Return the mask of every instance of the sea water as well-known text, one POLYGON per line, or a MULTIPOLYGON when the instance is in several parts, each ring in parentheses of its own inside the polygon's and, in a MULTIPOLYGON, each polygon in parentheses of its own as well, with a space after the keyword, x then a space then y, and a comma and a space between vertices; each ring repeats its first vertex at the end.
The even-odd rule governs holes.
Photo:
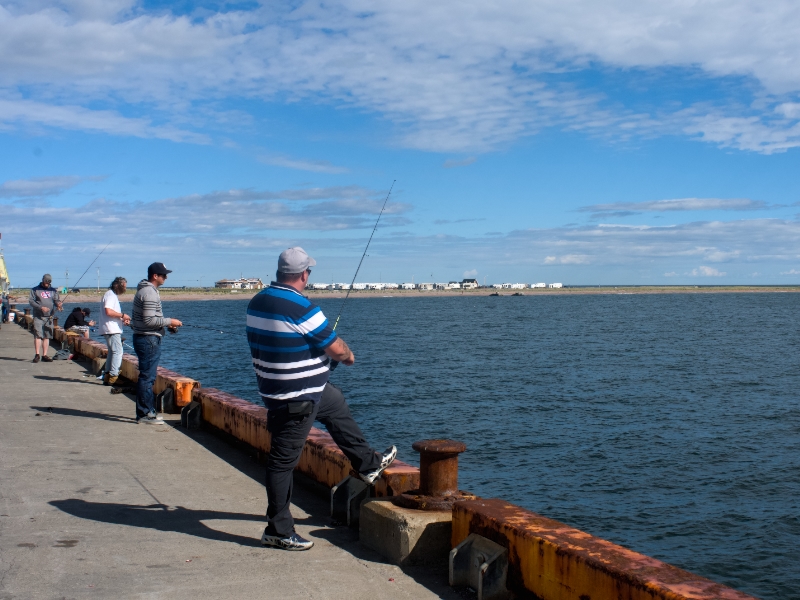
MULTIPOLYGON (((716 294, 562 295, 349 298, 338 331, 355 352, 356 365, 336 369, 331 380, 342 387, 367 439, 379 449, 396 443, 401 461, 419 464, 411 445, 415 440, 442 437, 466 442, 468 449, 460 458, 459 487, 486 497, 499 497, 588 532, 768 600, 800 600, 800 442, 798 293, 724 293, 716 294)), ((256 403, 260 400, 243 332, 246 300, 164 302, 165 314, 191 324, 220 328, 224 333, 186 327, 164 341, 162 365, 256 403)), ((335 318, 341 299, 317 301, 331 320, 335 318)))

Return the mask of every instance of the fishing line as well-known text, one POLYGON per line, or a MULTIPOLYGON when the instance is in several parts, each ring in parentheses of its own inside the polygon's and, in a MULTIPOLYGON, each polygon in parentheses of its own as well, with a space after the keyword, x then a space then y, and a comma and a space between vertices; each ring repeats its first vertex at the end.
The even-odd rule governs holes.
POLYGON ((343 301, 333 327, 334 332, 338 325, 345 304, 351 292, 361 266, 366 255, 370 244, 378 225, 378 224, 387 204, 396 180, 394 180, 387 195, 384 202, 366 246, 346 295, 343 301))
POLYGON ((215 328, 203 326, 193 325, 184 323, 182 327, 188 327, 197 329, 201 329, 209 331, 213 331, 222 334, 234 335, 242 337, 246 337, 246 335, 238 332, 234 332, 226 331, 215 328))
MULTIPOLYGON (((94 264, 100 256, 111 243, 110 241, 100 252, 75 283, 72 287, 75 289, 83 277, 94 264)), ((69 289, 66 294, 69 295, 69 289)))
MULTIPOLYGON (((75 283, 72 287, 72 289, 75 289, 80 281, 83 277, 94 264, 97 260, 108 247, 111 243, 111 240, 100 252, 75 283)), ((50 317, 49 315, 48 320, 52 320, 55 315, 51 312, 50 317)), ((69 295, 70 291, 71 290, 67 289, 67 294, 66 292, 65 297, 69 295)))

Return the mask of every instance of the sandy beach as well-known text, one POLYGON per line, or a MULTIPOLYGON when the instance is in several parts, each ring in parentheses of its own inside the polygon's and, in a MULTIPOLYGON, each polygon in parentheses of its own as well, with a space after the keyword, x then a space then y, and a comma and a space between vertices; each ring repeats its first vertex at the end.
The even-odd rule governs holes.
MULTIPOLYGON (((501 290, 483 288, 475 290, 452 290, 430 291, 408 290, 355 290, 350 293, 350 298, 423 297, 477 297, 498 294, 502 296, 582 295, 591 294, 697 294, 718 293, 783 293, 800 292, 800 286, 615 286, 588 287, 555 288, 514 290, 507 289, 501 290)), ((228 300, 249 300, 258 292, 254 290, 235 291, 212 289, 191 289, 161 288, 160 293, 162 301, 205 301, 228 300)), ((71 294, 61 297, 65 304, 74 304, 99 302, 106 290, 84 290, 77 294, 71 294)), ((344 298, 347 291, 306 290, 306 295, 310 298, 344 298)), ((27 304, 28 290, 14 290, 17 304, 27 304)), ((130 289, 120 300, 131 301, 134 293, 130 289)))

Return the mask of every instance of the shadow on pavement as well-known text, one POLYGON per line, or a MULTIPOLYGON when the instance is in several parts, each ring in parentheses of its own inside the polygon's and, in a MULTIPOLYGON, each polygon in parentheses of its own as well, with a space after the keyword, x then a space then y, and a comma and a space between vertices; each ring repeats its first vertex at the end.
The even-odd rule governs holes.
POLYGON ((130 417, 126 417, 76 409, 61 408, 55 407, 32 406, 29 408, 44 413, 49 413, 59 415, 81 417, 98 419, 103 420, 130 423, 136 423, 135 418, 130 417))
POLYGON ((73 378, 54 376, 36 375, 32 378, 41 380, 52 381, 59 381, 71 383, 76 383, 97 385, 92 379, 83 377, 79 378, 73 378))
MULTIPOLYGON (((304 511, 308 516, 301 516, 293 509, 296 524, 310 527, 310 534, 317 539, 324 539, 360 560, 385 564, 385 559, 359 542, 358 531, 345 526, 334 526, 329 515, 330 508, 328 488, 311 480, 295 471, 292 503, 304 511)), ((206 430, 188 430, 174 423, 174 430, 190 438, 207 450, 252 479, 263 485, 265 477, 265 464, 260 464, 258 455, 249 447, 220 432, 214 432, 206 430)), ((440 567, 422 566, 402 567, 402 571, 418 583, 443 598, 454 599, 462 598, 447 582, 447 566, 440 567)), ((264 497, 264 508, 266 511, 266 491, 264 497)), ((259 515, 259 520, 264 521, 264 517, 259 515)))
POLYGON ((0 357, 0 360, 12 361, 23 362, 32 362, 32 360, 30 359, 23 359, 10 357, 2 356, 4 357, 0 357))
POLYGON ((257 515, 208 510, 192 510, 180 506, 172 507, 161 504, 139 505, 91 502, 79 499, 50 500, 49 504, 68 514, 84 519, 113 524, 153 529, 159 531, 182 533, 211 540, 235 543, 245 546, 261 547, 259 539, 218 531, 207 526, 201 521, 208 520, 228 520, 263 521, 263 515, 257 515))

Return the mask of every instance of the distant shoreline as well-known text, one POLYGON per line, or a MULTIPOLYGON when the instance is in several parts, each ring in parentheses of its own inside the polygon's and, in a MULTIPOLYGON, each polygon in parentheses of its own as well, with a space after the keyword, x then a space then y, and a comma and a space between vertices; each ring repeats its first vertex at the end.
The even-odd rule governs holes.
MULTIPOLYGON (((516 293, 526 296, 603 294, 601 295, 658 294, 754 293, 785 293, 800 292, 800 286, 610 286, 590 287, 569 287, 557 289, 543 288, 516 290, 505 289, 501 290, 483 288, 474 290, 450 290, 430 291, 408 290, 355 290, 350 294, 350 298, 419 297, 486 297, 498 292, 500 296, 512 296, 516 293)), ((249 300, 258 292, 254 290, 246 290, 235 292, 224 290, 179 289, 167 288, 160 291, 162 301, 205 301, 228 300, 249 300)), ((77 304, 89 302, 99 302, 106 290, 102 288, 99 292, 94 290, 83 290, 78 294, 69 294, 63 298, 65 304, 77 304)), ((340 299, 345 297, 347 291, 306 290, 305 294, 312 299, 340 299)), ((27 305, 28 290, 12 290, 12 296, 17 296, 17 305, 27 305)), ((132 301, 133 291, 129 290, 120 300, 124 301, 132 301)))

